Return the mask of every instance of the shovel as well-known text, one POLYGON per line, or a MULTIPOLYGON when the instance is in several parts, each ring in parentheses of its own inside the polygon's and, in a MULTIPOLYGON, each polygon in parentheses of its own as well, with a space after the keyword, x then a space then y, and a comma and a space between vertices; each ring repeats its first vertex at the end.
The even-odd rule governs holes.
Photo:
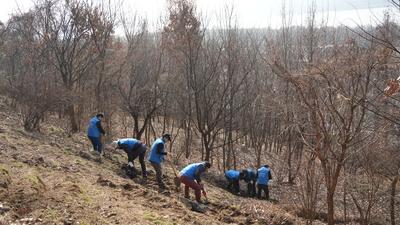
POLYGON ((175 167, 172 162, 168 161, 169 162, 171 167, 172 167, 174 174, 175 178, 174 176, 174 183, 177 189, 178 188, 179 188, 181 184, 180 178, 179 177, 176 171, 175 167))
POLYGON ((209 199, 208 201, 206 190, 205 192, 204 188, 202 188, 202 193, 205 198, 206 199, 205 204, 209 204, 209 199))

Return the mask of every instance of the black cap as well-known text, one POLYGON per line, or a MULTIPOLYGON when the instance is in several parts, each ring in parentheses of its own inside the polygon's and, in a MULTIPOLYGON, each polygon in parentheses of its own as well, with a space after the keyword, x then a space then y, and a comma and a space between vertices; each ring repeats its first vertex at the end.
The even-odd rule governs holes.
POLYGON ((211 166, 211 165, 207 160, 206 162, 205 160, 204 165, 206 168, 210 168, 211 166))
POLYGON ((169 139, 167 140, 171 141, 171 135, 167 133, 163 134, 162 137, 164 139, 169 139))
POLYGON ((96 116, 96 117, 100 117, 104 118, 104 114, 102 113, 98 113, 96 116))

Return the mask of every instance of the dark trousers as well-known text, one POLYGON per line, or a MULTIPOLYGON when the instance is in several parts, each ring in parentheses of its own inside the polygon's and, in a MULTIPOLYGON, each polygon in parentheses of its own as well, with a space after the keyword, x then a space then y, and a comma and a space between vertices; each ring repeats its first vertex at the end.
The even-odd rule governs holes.
MULTIPOLYGON (((146 167, 144 159, 145 158, 146 148, 140 148, 131 150, 124 148, 122 149, 127 153, 128 159, 128 163, 131 162, 134 166, 134 160, 138 157, 139 157, 139 161, 141 165, 142 174, 144 177, 147 176, 146 167)), ((133 166, 132 167, 128 165, 128 167, 127 174, 132 178, 136 176, 136 172, 133 166)))
POLYGON ((234 194, 238 194, 240 191, 240 187, 239 180, 235 180, 227 178, 228 182, 228 187, 227 185, 228 190, 232 191, 234 194))
POLYGON ((201 198, 201 186, 193 179, 189 177, 185 176, 180 176, 180 179, 183 184, 185 184, 185 197, 189 198, 189 188, 190 188, 194 189, 195 193, 196 201, 199 202, 200 202, 201 198))
POLYGON ((256 181, 249 181, 247 184, 247 195, 250 196, 255 197, 256 195, 256 181))
POLYGON ((96 137, 88 136, 88 137, 91 142, 93 146, 94 151, 96 151, 100 153, 102 152, 102 145, 100 139, 100 137, 96 137))
POLYGON ((164 187, 165 186, 162 179, 162 169, 161 164, 156 163, 152 162, 151 163, 151 164, 153 167, 156 173, 156 179, 160 187, 164 187))
POLYGON ((266 199, 269 200, 269 190, 268 185, 258 184, 257 183, 258 194, 257 192, 257 196, 260 200, 261 199, 262 193, 263 190, 266 196, 266 199))

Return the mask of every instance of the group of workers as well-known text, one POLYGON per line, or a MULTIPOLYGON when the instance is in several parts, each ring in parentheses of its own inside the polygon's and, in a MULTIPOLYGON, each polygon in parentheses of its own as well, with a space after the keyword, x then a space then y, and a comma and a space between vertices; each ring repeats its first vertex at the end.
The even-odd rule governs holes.
MULTIPOLYGON (((225 176, 228 182, 228 189, 232 190, 233 193, 238 194, 240 191, 240 186, 239 181, 244 180, 248 185, 248 194, 254 196, 256 192, 255 189, 257 182, 258 193, 258 197, 261 198, 261 191, 264 191, 267 199, 269 199, 268 182, 271 178, 270 168, 266 165, 258 169, 258 171, 254 171, 250 169, 241 171, 229 170, 225 172, 225 176)), ((128 164, 126 168, 127 177, 134 178, 138 175, 134 167, 134 160, 139 157, 143 178, 147 178, 147 173, 145 161, 145 157, 147 149, 146 145, 139 140, 132 138, 124 138, 112 142, 114 149, 121 149, 127 154, 128 160, 128 164)), ((181 170, 179 174, 179 181, 185 185, 185 198, 190 198, 189 193, 190 188, 194 190, 195 194, 195 198, 197 202, 201 203, 201 192, 205 193, 204 191, 204 187, 201 181, 201 175, 207 171, 212 165, 206 161, 205 162, 193 163, 188 165, 181 170)), ((154 141, 150 149, 150 153, 148 155, 148 160, 156 172, 156 180, 160 188, 165 189, 166 187, 163 181, 162 163, 167 154, 166 149, 166 144, 171 141, 171 135, 167 133, 154 141)), ((100 140, 101 134, 106 135, 101 125, 101 122, 104 117, 104 114, 98 114, 90 120, 87 135, 93 146, 94 151, 100 155, 103 153, 102 149, 102 145, 100 140)))
POLYGON ((247 185, 247 195, 254 197, 256 196, 256 185, 257 187, 257 197, 260 199, 265 198, 261 196, 263 191, 266 199, 269 200, 269 191, 268 184, 272 177, 270 169, 268 165, 264 165, 257 170, 249 169, 245 169, 240 171, 236 170, 229 170, 225 171, 225 176, 228 182, 228 190, 235 194, 240 195, 240 180, 244 180, 247 185))

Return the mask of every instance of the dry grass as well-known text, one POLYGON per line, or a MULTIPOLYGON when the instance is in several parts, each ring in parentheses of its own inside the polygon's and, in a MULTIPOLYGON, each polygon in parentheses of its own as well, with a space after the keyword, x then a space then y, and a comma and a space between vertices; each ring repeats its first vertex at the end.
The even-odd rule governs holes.
POLYGON ((180 199, 182 193, 174 188, 174 176, 171 168, 166 163, 166 183, 171 188, 169 192, 160 191, 156 185, 154 172, 150 172, 146 183, 140 177, 133 180, 127 179, 121 169, 121 164, 126 161, 125 156, 108 152, 105 158, 100 162, 97 157, 88 153, 90 146, 84 134, 77 134, 67 137, 63 131, 53 125, 46 127, 42 133, 26 133, 21 127, 18 120, 11 111, 6 111, 3 104, 0 113, 0 126, 4 132, 0 132, 0 203, 10 208, 7 212, 0 211, 0 224, 112 224, 158 224, 162 225, 181 224, 304 224, 303 220, 289 213, 277 205, 268 202, 234 196, 212 183, 206 182, 205 184, 210 202, 207 206, 208 210, 203 214, 194 212, 185 206, 180 199))

